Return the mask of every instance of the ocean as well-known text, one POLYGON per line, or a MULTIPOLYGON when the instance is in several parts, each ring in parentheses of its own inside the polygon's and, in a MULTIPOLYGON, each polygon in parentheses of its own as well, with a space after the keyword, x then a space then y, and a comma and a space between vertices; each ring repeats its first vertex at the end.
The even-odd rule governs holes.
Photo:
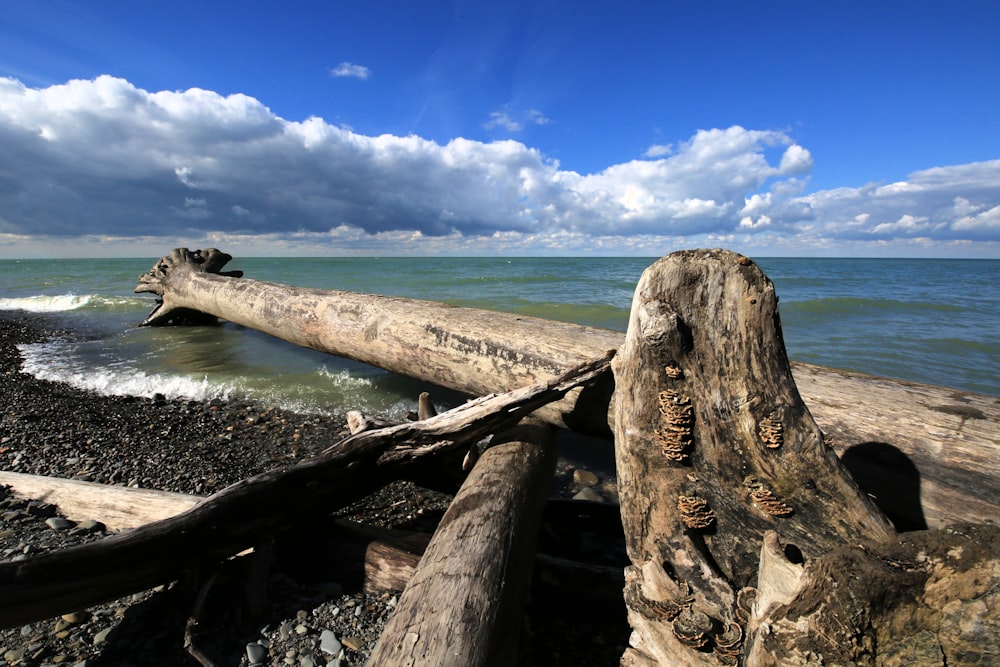
MULTIPOLYGON (((414 408, 419 391, 430 390, 440 410, 458 404, 462 397, 359 363, 304 349, 240 326, 172 328, 137 328, 155 304, 152 296, 132 293, 139 275, 148 271, 157 258, 134 259, 0 260, 0 310, 45 312, 74 334, 45 343, 21 346, 24 370, 36 376, 103 393, 174 398, 241 400, 315 414, 340 415, 352 409, 398 418, 414 408)), ((787 351, 793 360, 1000 396, 1000 260, 848 259, 757 258, 757 262, 776 285, 787 351)), ((295 285, 417 298, 491 310, 505 311, 625 331, 635 282, 654 258, 497 258, 236 258, 225 268, 243 270, 248 278, 295 285)))

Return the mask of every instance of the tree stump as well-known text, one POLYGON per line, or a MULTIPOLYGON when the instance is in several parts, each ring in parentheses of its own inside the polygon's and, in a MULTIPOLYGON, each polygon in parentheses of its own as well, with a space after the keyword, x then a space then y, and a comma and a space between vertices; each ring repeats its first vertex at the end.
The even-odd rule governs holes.
POLYGON ((841 466, 798 394, 785 352, 773 285, 751 260, 726 250, 676 252, 650 266, 640 279, 634 298, 625 342, 612 364, 616 387, 613 404, 616 460, 623 522, 631 564, 626 573, 625 597, 633 634, 623 665, 736 664, 741 660, 746 622, 739 594, 755 584, 764 534, 773 530, 793 561, 814 558, 844 544, 887 539, 894 534, 890 524, 841 466))

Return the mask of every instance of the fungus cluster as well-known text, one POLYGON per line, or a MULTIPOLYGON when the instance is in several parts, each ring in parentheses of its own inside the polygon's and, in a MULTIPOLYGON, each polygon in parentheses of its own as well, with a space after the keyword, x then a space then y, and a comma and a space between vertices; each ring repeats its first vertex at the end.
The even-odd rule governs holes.
POLYGON ((715 636, 715 642, 714 651, 720 662, 726 665, 734 665, 738 664, 742 653, 743 629, 739 623, 729 621, 724 631, 715 636))
POLYGON ((758 425, 758 433, 761 440, 766 447, 773 449, 780 448, 783 443, 783 424, 772 414, 760 421, 758 425))
POLYGON ((748 477, 744 482, 745 487, 748 489, 750 497, 754 504, 764 512, 772 516, 784 517, 793 514, 793 508, 783 502, 769 489, 762 483, 752 477, 748 477))
POLYGON ((678 497, 677 507, 680 512, 683 523, 689 528, 699 530, 707 528, 715 522, 715 516, 707 501, 696 496, 682 496, 678 497))
POLYGON ((656 435, 664 455, 671 460, 679 462, 685 461, 688 455, 688 451, 693 443, 693 426, 694 420, 693 407, 690 398, 671 389, 665 389, 658 394, 661 423, 656 430, 656 435))
POLYGON ((683 371, 675 362, 671 361, 664 367, 664 371, 668 378, 675 379, 679 379, 683 378, 683 371))
POLYGON ((710 634, 713 627, 712 619, 705 613, 691 609, 685 609, 673 620, 673 633, 680 643, 696 650, 705 648, 711 639, 710 634))

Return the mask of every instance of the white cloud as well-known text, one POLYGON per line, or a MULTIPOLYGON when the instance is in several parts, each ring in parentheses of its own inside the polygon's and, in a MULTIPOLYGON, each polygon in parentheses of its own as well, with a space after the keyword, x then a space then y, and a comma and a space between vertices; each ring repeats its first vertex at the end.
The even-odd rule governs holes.
POLYGON ((489 120, 483 123, 484 129, 489 130, 500 128, 510 132, 517 132, 523 129, 523 125, 510 117, 506 112, 490 112, 489 120))
POLYGON ((338 78, 357 78, 363 80, 370 78, 372 72, 368 67, 344 61, 329 71, 331 75, 338 78))
MULTIPOLYGON (((900 182, 802 194, 813 166, 812 154, 785 133, 734 127, 702 130, 687 139, 647 150, 645 159, 616 164, 589 175, 566 170, 537 150, 514 140, 483 142, 457 138, 442 144, 415 136, 365 136, 315 117, 296 122, 280 119, 256 99, 202 90, 147 92, 121 79, 106 76, 36 90, 0 77, 0 255, 11 256, 21 248, 72 246, 71 239, 88 239, 87 247, 159 237, 164 248, 196 239, 298 253, 355 252, 397 253, 608 252, 657 254, 665 249, 711 243, 736 243, 744 248, 773 247, 810 249, 900 242, 911 247, 975 242, 974 248, 997 248, 1000 238, 1000 160, 919 171, 900 182)), ((517 119, 498 110, 489 121, 506 130, 549 121, 534 110, 517 119)))
POLYGON ((491 112, 487 121, 482 124, 482 127, 487 130, 501 129, 513 133, 522 131, 526 124, 541 126, 552 124, 552 120, 547 117, 540 111, 533 109, 521 114, 517 114, 518 118, 512 117, 508 111, 497 111, 491 112))
POLYGON ((673 147, 668 144, 653 144, 643 153, 643 157, 652 158, 657 158, 671 155, 673 152, 673 147))

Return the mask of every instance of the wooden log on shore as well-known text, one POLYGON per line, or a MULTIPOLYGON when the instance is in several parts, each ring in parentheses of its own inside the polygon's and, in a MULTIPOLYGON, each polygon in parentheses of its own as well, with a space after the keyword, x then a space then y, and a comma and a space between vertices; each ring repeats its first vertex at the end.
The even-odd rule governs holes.
POLYGON ((403 593, 367 664, 374 667, 461 665, 468 667, 517 664, 521 625, 535 554, 535 544, 540 518, 555 467, 556 453, 552 426, 530 421, 503 435, 501 443, 491 446, 478 460, 439 525, 416 570, 403 593))
MULTIPOLYGON (((142 324, 159 326, 195 312, 207 313, 307 347, 358 360, 472 395, 508 390, 554 376, 563 369, 623 344, 624 336, 617 332, 509 314, 456 307, 419 300, 291 287, 217 273, 232 257, 213 249, 193 252, 180 248, 160 260, 141 280, 135 291, 157 293, 162 302, 142 324)), ((956 521, 988 522, 1000 514, 1000 399, 966 392, 794 363, 791 370, 805 404, 861 484, 901 528, 910 529, 956 521)), ((608 413, 614 386, 610 378, 543 408, 537 415, 558 426, 611 440, 613 420, 608 413)))
MULTIPOLYGON (((366 593, 401 592, 412 577, 432 536, 428 533, 378 527, 331 517, 321 530, 311 530, 299 540, 284 535, 275 545, 279 556, 294 554, 294 572, 313 571, 320 577, 329 571, 331 556, 341 565, 336 571, 363 570, 362 588, 366 593), (323 553, 322 564, 302 563, 302 553, 323 553)), ((138 528, 150 522, 182 514, 205 500, 204 496, 111 485, 54 477, 0 471, 0 486, 8 487, 17 496, 56 504, 61 515, 73 521, 98 520, 113 532, 138 528)), ((574 558, 539 553, 536 568, 547 585, 566 590, 585 586, 593 596, 609 599, 618 598, 623 581, 620 568, 594 564, 574 558)), ((565 523, 568 508, 580 505, 580 501, 548 499, 542 519, 565 523)), ((612 508, 608 505, 593 531, 612 539, 621 532, 621 524, 607 519, 612 508)))
POLYGON ((57 505, 64 516, 75 521, 90 519, 98 520, 112 531, 126 530, 175 516, 189 510, 204 499, 200 496, 149 489, 114 486, 83 481, 0 471, 0 486, 10 487, 17 495, 57 505))
POLYGON ((452 449, 467 446, 514 423, 541 406, 607 374, 610 354, 575 368, 555 380, 502 394, 483 397, 426 420, 351 435, 318 456, 284 470, 264 473, 242 481, 214 495, 184 513, 96 542, 0 565, 0 628, 50 617, 152 587, 173 579, 182 571, 211 565, 258 543, 263 536, 289 525, 283 504, 315 508, 317 513, 327 513, 374 491, 393 480, 404 476, 408 469, 452 449))

